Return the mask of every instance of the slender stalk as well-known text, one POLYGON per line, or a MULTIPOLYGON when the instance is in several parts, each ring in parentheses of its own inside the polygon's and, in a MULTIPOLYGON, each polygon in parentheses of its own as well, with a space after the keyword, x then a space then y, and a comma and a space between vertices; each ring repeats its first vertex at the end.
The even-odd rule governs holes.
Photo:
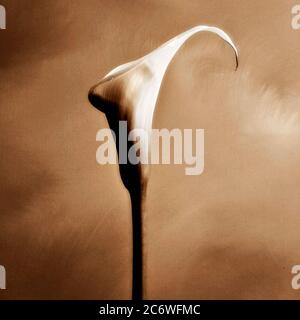
POLYGON ((142 211, 143 203, 142 194, 138 190, 138 192, 130 194, 131 198, 132 216, 132 300, 143 300, 143 263, 144 254, 143 246, 144 248, 143 239, 143 209, 142 211))
MULTIPOLYGON (((129 193, 131 202, 132 226, 132 300, 142 300, 144 289, 143 283, 144 277, 144 246, 143 242, 144 238, 143 229, 143 223, 146 193, 148 179, 147 175, 143 174, 145 170, 140 163, 134 164, 128 163, 119 165, 120 175, 124 185, 129 193)), ((121 133, 119 130, 119 120, 118 109, 110 108, 106 114, 110 128, 116 133, 116 145, 118 154, 120 157, 120 145, 121 133)), ((133 141, 128 141, 127 148, 127 155, 130 148, 134 146, 133 141)), ((113 108, 113 103, 109 105, 113 108)))
POLYGON ((132 237, 132 300, 138 301, 143 299, 144 295, 144 258, 145 254, 144 245, 144 228, 145 208, 145 204, 147 184, 147 178, 142 179, 141 174, 142 169, 140 164, 134 165, 128 164, 120 167, 120 171, 123 182, 129 192, 131 201, 132 237))

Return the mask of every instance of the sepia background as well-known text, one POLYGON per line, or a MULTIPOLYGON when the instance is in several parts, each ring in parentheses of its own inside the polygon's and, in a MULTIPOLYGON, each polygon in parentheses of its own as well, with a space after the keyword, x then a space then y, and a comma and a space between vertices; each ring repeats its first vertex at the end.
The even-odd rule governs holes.
POLYGON ((90 105, 87 98, 88 89, 114 67, 144 55, 172 37, 198 24, 216 25, 230 34, 240 50, 240 67, 235 73, 232 49, 214 35, 202 33, 193 37, 178 53, 169 68, 163 83, 156 110, 154 128, 205 128, 205 172, 199 176, 184 176, 184 166, 152 166, 145 221, 146 269, 146 299, 257 299, 300 298, 300 291, 291 289, 292 266, 300 263, 300 47, 300 32, 291 28, 291 8, 297 2, 286 0, 155 0, 141 1, 102 0, 75 1, 1 0, 7 11, 7 30, 0 30, 0 261, 7 271, 7 290, 0 290, 0 299, 131 299, 131 226, 129 197, 120 180, 117 165, 98 165, 95 158, 97 147, 96 134, 99 129, 108 127, 105 116, 90 105))

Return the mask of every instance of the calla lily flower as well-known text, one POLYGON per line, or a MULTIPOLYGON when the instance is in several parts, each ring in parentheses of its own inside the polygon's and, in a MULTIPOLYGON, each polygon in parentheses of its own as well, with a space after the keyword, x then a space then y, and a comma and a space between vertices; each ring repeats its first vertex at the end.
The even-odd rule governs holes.
MULTIPOLYGON (((205 31, 214 33, 220 37, 230 45, 234 51, 236 62, 236 67, 238 67, 238 52, 236 47, 230 37, 222 30, 216 27, 199 25, 184 32, 168 41, 158 48, 141 58, 119 66, 111 71, 96 85, 91 88, 89 94, 89 100, 95 107, 105 113, 110 127, 116 134, 117 141, 118 139, 118 127, 119 121, 127 121, 129 131, 136 129, 141 129, 148 133, 148 137, 151 138, 151 133, 153 117, 157 100, 164 75, 172 59, 183 44, 192 36, 197 33, 205 31)), ((141 299, 143 295, 143 287, 142 283, 143 279, 142 225, 143 220, 142 215, 147 183, 149 176, 149 170, 148 165, 139 163, 134 165, 130 164, 120 164, 120 174, 124 184, 130 193, 132 205, 133 233, 133 299, 141 299)), ((142 140, 139 147, 142 153, 148 157, 150 153, 150 140, 142 140)))
MULTIPOLYGON (((118 66, 107 74, 98 84, 91 88, 89 95, 89 99, 94 106, 106 114, 109 123, 114 132, 118 131, 115 121, 128 121, 128 131, 135 129, 142 129, 147 132, 150 139, 154 112, 162 81, 168 66, 175 55, 180 48, 190 37, 199 32, 205 31, 214 33, 226 41, 234 50, 236 61, 236 66, 238 66, 238 51, 231 39, 224 31, 216 27, 206 26, 196 26, 170 40, 155 50, 143 57, 134 61, 118 66)), ((149 141, 145 140, 140 148, 145 156, 148 157, 150 152, 149 141)), ((140 171, 142 181, 145 185, 148 179, 148 170, 144 164, 140 171)), ((126 187, 130 188, 127 175, 122 175, 123 171, 121 169, 121 175, 126 187)))

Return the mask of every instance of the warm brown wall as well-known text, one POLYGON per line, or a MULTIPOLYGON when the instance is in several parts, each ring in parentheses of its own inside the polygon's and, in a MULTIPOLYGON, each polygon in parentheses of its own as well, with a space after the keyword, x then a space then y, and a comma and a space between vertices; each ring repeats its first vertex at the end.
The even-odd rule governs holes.
POLYGON ((7 291, 0 291, 0 299, 33 298, 130 298, 130 214, 129 199, 119 179, 117 166, 101 166, 96 164, 95 155, 98 144, 95 140, 96 132, 107 124, 103 115, 92 108, 87 101, 87 90, 114 66, 141 56, 175 35, 197 24, 215 24, 230 33, 240 49, 240 68, 235 74, 231 50, 213 35, 201 35, 193 38, 179 53, 170 68, 163 84, 155 119, 155 127, 204 128, 206 133, 205 173, 198 177, 185 177, 182 166, 153 166, 148 200, 146 241, 147 249, 147 298, 300 298, 300 292, 291 289, 291 265, 300 264, 299 244, 300 240, 299 196, 300 180, 299 115, 300 95, 300 32, 291 28, 291 8, 295 1, 280 0, 256 1, 237 0, 157 1, 1 1, 7 11, 7 30, 0 32, 0 263, 7 268, 7 291))

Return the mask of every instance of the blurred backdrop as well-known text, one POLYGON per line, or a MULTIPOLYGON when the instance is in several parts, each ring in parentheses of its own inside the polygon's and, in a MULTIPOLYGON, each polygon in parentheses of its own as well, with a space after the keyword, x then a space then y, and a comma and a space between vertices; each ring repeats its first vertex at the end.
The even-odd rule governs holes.
POLYGON ((7 30, 0 30, 0 261, 7 271, 7 290, 0 290, 0 299, 129 299, 131 295, 131 226, 129 197, 120 180, 117 165, 98 165, 95 156, 99 144, 96 140, 97 130, 109 127, 104 116, 90 105, 87 99, 88 89, 116 66, 144 55, 175 35, 197 24, 216 25, 230 34, 240 50, 240 68, 235 72, 232 50, 216 36, 202 33, 192 38, 178 53, 166 74, 157 106, 154 124, 155 128, 205 128, 205 172, 200 176, 185 176, 183 166, 171 165, 153 166, 148 195, 145 231, 146 259, 146 297, 150 299, 213 299, 300 298, 300 292, 291 288, 291 266, 300 263, 300 115, 300 32, 291 28, 291 9, 296 1, 282 0, 193 0, 103 1, 99 0, 75 1, 1 0, 7 11, 7 30))

